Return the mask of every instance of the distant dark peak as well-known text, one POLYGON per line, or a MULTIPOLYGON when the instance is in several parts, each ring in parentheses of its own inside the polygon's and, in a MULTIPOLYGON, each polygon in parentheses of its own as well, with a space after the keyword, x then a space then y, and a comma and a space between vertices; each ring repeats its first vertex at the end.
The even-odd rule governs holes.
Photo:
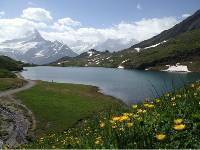
POLYGON ((93 49, 88 50, 91 52, 97 52, 97 50, 93 49))

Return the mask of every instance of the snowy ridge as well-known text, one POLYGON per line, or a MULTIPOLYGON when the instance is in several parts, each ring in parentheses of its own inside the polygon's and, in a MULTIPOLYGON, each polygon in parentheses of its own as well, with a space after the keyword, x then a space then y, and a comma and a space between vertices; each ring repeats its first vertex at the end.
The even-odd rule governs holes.
POLYGON ((0 55, 5 55, 18 60, 30 63, 39 64, 45 64, 50 63, 59 59, 66 56, 73 57, 77 56, 77 54, 72 51, 69 47, 61 42, 57 41, 52 42, 44 39, 36 29, 32 32, 27 34, 27 36, 23 38, 19 39, 8 40, 4 42, 0 43, 0 55))

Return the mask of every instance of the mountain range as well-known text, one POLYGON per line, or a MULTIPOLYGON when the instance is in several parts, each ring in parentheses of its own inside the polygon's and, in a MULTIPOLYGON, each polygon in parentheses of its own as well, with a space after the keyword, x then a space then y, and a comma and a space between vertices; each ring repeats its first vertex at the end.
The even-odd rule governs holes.
POLYGON ((78 55, 74 52, 66 45, 61 42, 57 41, 52 42, 44 39, 41 35, 37 30, 33 31, 28 33, 27 34, 24 38, 9 40, 0 43, 0 55, 5 55, 17 60, 19 60, 27 63, 40 64, 46 64, 52 62, 61 58, 65 56, 74 57, 78 55))
MULTIPOLYGON (((84 66, 124 68, 133 69, 160 70, 167 69, 167 66, 179 64, 187 65, 190 71, 200 71, 200 9, 198 11, 178 24, 171 28, 147 40, 141 42, 132 46, 127 44, 127 46, 131 47, 117 52, 109 52, 108 49, 116 46, 112 43, 117 43, 111 39, 105 42, 108 46, 106 51, 102 52, 92 49, 79 55, 74 52, 66 45, 61 42, 57 41, 52 42, 44 39, 37 30, 35 30, 27 35, 23 38, 4 41, 5 42, 0 43, 0 54, 8 56, 14 59, 22 61, 27 63, 42 64, 47 64, 59 66, 84 66)), ((117 42, 119 46, 120 46, 121 42, 117 42)), ((99 45, 100 48, 104 45, 99 45)))
POLYGON ((76 57, 72 58, 64 58, 53 63, 53 65, 72 66, 83 66, 112 67, 116 68, 117 67, 121 68, 136 69, 160 70, 167 69, 167 66, 172 65, 180 64, 188 66, 189 70, 194 71, 200 71, 200 13, 200 9, 198 11, 178 24, 171 28, 149 39, 134 45, 129 48, 122 50, 118 52, 99 52, 95 50, 91 50, 76 57))

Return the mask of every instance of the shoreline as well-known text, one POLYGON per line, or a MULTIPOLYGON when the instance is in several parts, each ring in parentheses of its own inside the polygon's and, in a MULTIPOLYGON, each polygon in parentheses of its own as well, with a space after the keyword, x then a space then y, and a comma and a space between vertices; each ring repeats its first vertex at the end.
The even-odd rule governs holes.
POLYGON ((58 82, 52 81, 54 82, 49 81, 39 80, 35 80, 27 79, 21 75, 21 72, 17 72, 16 76, 17 74, 21 79, 25 80, 29 80, 35 82, 39 81, 43 82, 54 83, 69 84, 78 85, 89 86, 95 89, 96 92, 101 94, 105 96, 111 97, 115 99, 120 103, 123 105, 128 106, 128 104, 127 104, 121 99, 117 97, 110 95, 109 95, 102 91, 104 90, 99 87, 94 85, 86 84, 73 83, 67 82, 69 83, 65 82, 58 82))

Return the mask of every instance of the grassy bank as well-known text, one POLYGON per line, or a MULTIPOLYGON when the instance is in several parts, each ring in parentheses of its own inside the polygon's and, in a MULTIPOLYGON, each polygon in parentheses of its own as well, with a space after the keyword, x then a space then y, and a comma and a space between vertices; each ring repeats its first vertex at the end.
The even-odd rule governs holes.
POLYGON ((97 88, 91 86, 70 84, 49 83, 47 82, 39 82, 36 86, 28 90, 19 93, 15 96, 19 99, 35 114, 37 125, 36 133, 39 135, 42 133, 47 133, 53 131, 62 131, 74 126, 78 122, 91 116, 100 111, 114 107, 119 106, 119 104, 115 98, 101 94, 101 93, 97 92, 97 88))
POLYGON ((24 85, 25 83, 25 81, 17 78, 0 78, 0 92, 3 91, 10 89, 13 89, 18 88, 24 85))
POLYGON ((0 78, 16 78, 17 76, 13 73, 12 72, 5 69, 0 69, 0 78))
POLYGON ((62 133, 58 133, 48 134, 27 145, 21 146, 28 148, 200 148, 200 81, 193 84, 173 93, 168 93, 158 99, 152 100, 147 100, 142 104, 135 104, 130 108, 125 111, 124 110, 111 112, 107 111, 95 118, 83 121, 85 122, 81 127, 70 129, 62 133))

